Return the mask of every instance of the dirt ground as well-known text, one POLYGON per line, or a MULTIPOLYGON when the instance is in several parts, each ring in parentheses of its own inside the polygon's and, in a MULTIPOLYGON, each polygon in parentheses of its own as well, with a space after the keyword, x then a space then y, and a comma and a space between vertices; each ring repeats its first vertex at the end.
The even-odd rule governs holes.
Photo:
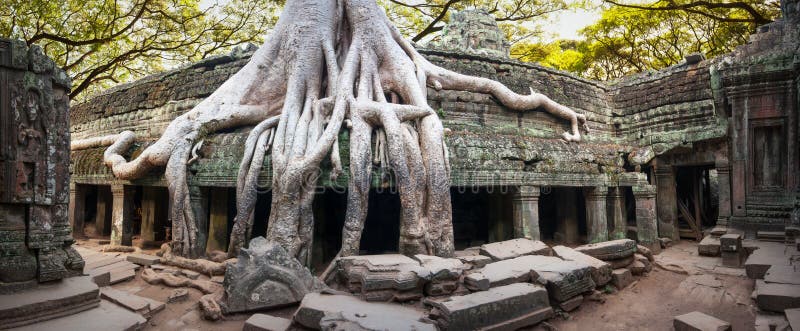
MULTIPOLYGON (((678 271, 669 271, 655 267, 646 277, 636 277, 636 281, 625 289, 603 295, 604 302, 586 300, 578 309, 562 316, 557 316, 547 321, 551 326, 563 331, 580 330, 672 330, 673 316, 695 311, 699 311, 730 322, 735 330, 754 330, 755 310, 750 298, 755 283, 744 275, 744 269, 722 268, 720 258, 698 257, 696 243, 688 241, 683 241, 656 256, 656 262, 678 271)), ((190 297, 185 301, 167 304, 165 310, 158 313, 145 326, 144 330, 241 330, 249 314, 226 315, 225 320, 216 322, 205 321, 200 317, 197 303, 202 294, 199 290, 189 289, 190 297)), ((131 293, 165 302, 174 289, 163 285, 148 285, 137 275, 136 279, 113 286, 131 293)), ((290 318, 297 306, 264 312, 271 315, 290 318)), ((92 247, 91 243, 82 243, 83 247, 92 247)), ((543 329, 543 324, 531 329, 543 329)))

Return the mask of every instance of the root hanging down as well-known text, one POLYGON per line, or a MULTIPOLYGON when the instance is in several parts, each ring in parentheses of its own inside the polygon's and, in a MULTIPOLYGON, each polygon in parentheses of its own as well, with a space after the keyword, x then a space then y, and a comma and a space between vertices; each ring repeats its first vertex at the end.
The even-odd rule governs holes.
POLYGON ((280 19, 266 42, 251 58, 250 62, 195 108, 175 119, 156 142, 130 162, 123 157, 136 138, 130 131, 112 137, 82 142, 77 147, 111 143, 104 156, 104 161, 118 178, 131 179, 144 176, 153 169, 164 167, 170 190, 174 239, 172 247, 178 256, 197 256, 203 254, 202 238, 188 198, 187 163, 201 157, 197 152, 198 144, 206 135, 227 128, 254 126, 247 138, 237 178, 237 211, 228 249, 228 256, 235 256, 248 240, 254 221, 255 208, 259 175, 269 151, 272 174, 272 202, 266 236, 268 240, 279 244, 302 262, 309 262, 314 224, 312 205, 320 164, 328 156, 332 165, 331 178, 335 180, 342 171, 339 135, 341 130, 349 130, 349 168, 347 205, 340 256, 357 254, 366 216, 373 165, 382 167, 399 192, 401 204, 400 252, 404 254, 429 254, 450 257, 453 253, 452 212, 450 202, 450 167, 441 120, 427 103, 427 88, 489 93, 510 110, 519 111, 540 109, 570 122, 570 131, 561 135, 565 141, 581 141, 580 126, 586 124, 586 117, 540 94, 519 95, 494 80, 459 74, 439 67, 424 59, 390 22, 375 0, 288 0, 280 19))

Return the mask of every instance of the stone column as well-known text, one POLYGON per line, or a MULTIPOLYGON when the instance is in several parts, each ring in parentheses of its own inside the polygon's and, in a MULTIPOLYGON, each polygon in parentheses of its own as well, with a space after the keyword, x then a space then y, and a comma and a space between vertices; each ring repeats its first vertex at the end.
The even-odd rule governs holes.
POLYGON ((556 222, 557 220, 555 238, 557 242, 568 243, 579 243, 578 217, 576 205, 577 203, 577 189, 569 187, 571 188, 559 188, 554 190, 556 205, 556 222))
POLYGON ((210 252, 211 250, 227 251, 228 237, 227 229, 228 221, 228 188, 219 188, 210 191, 210 207, 208 241, 205 249, 210 252))
POLYGON ((77 238, 84 238, 85 205, 86 195, 87 188, 83 185, 79 185, 75 183, 69 183, 69 218, 72 229, 73 236, 77 238))
POLYGON ((624 187, 611 187, 609 191, 607 203, 608 212, 609 240, 623 239, 626 238, 627 226, 627 218, 624 187))
POLYGON ((95 223, 96 235, 103 236, 110 234, 110 230, 106 224, 111 224, 112 206, 112 194, 109 186, 103 185, 97 187, 97 197, 96 206, 95 223))
POLYGON ((731 215, 731 183, 730 172, 731 168, 727 160, 716 160, 715 167, 717 171, 718 185, 718 200, 719 198, 717 225, 723 226, 727 226, 731 215))
POLYGON ((660 252, 660 244, 657 237, 656 202, 656 186, 644 184, 631 187, 635 198, 637 235, 638 243, 649 248, 655 253, 660 252))
POLYGON ((132 222, 133 204, 133 188, 122 184, 112 184, 111 189, 113 198, 112 213, 111 245, 119 245, 130 246, 132 243, 132 232, 133 226, 132 222))
POLYGON ((514 193, 513 197, 514 227, 514 234, 515 238, 526 238, 534 240, 540 240, 539 219, 538 205, 540 190, 539 186, 519 186, 514 193))
POLYGON ((189 185, 189 190, 190 202, 197 224, 197 250, 196 254, 201 255, 206 251, 205 247, 208 236, 208 215, 207 211, 208 205, 208 189, 194 185, 189 185))
POLYGON ((676 228, 678 219, 677 196, 675 173, 673 166, 657 165, 655 168, 655 172, 657 191, 656 203, 658 231, 659 237, 666 237, 675 240, 679 240, 679 234, 676 228))
POLYGON ((608 241, 607 208, 607 202, 608 188, 604 186, 597 186, 599 187, 587 188, 584 190, 585 194, 586 217, 587 227, 587 238, 589 243, 594 243, 608 241))

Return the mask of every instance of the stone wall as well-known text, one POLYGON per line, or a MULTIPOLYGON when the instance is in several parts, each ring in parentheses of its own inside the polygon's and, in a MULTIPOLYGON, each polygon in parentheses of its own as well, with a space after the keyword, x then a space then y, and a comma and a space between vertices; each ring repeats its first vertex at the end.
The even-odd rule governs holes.
POLYGON ((73 241, 68 216, 69 190, 69 144, 70 140, 68 123, 70 81, 65 73, 54 65, 37 46, 28 48, 23 42, 0 39, 0 295, 33 286, 40 282, 57 280, 82 273, 84 261, 71 246, 73 241))

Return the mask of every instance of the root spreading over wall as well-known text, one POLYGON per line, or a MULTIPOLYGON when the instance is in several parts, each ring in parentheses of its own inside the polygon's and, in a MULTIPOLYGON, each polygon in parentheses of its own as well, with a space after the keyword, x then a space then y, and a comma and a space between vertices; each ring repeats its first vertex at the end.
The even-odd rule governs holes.
POLYGON ((130 162, 124 156, 136 138, 131 132, 120 133, 105 152, 104 161, 119 179, 132 179, 143 176, 154 168, 164 167, 169 187, 173 225, 173 251, 179 256, 192 257, 203 255, 204 244, 190 205, 186 171, 194 146, 210 133, 234 127, 254 126, 247 139, 237 181, 237 213, 230 240, 229 255, 234 256, 246 242, 252 228, 258 175, 266 153, 271 153, 273 197, 266 238, 279 244, 302 262, 310 260, 314 222, 312 210, 315 182, 323 158, 330 157, 335 177, 342 172, 338 140, 340 130, 350 130, 350 159, 347 207, 340 256, 357 254, 367 212, 367 201, 373 161, 391 170, 400 195, 401 205, 400 253, 407 254, 453 255, 453 238, 448 155, 441 121, 427 103, 427 88, 489 93, 509 109, 519 111, 541 109, 571 122, 571 130, 561 137, 568 141, 580 141, 580 125, 585 124, 585 117, 541 94, 520 95, 493 80, 459 74, 433 65, 419 54, 400 34, 374 0, 288 0, 279 21, 266 42, 253 56, 250 62, 192 110, 176 118, 157 141, 130 162))

